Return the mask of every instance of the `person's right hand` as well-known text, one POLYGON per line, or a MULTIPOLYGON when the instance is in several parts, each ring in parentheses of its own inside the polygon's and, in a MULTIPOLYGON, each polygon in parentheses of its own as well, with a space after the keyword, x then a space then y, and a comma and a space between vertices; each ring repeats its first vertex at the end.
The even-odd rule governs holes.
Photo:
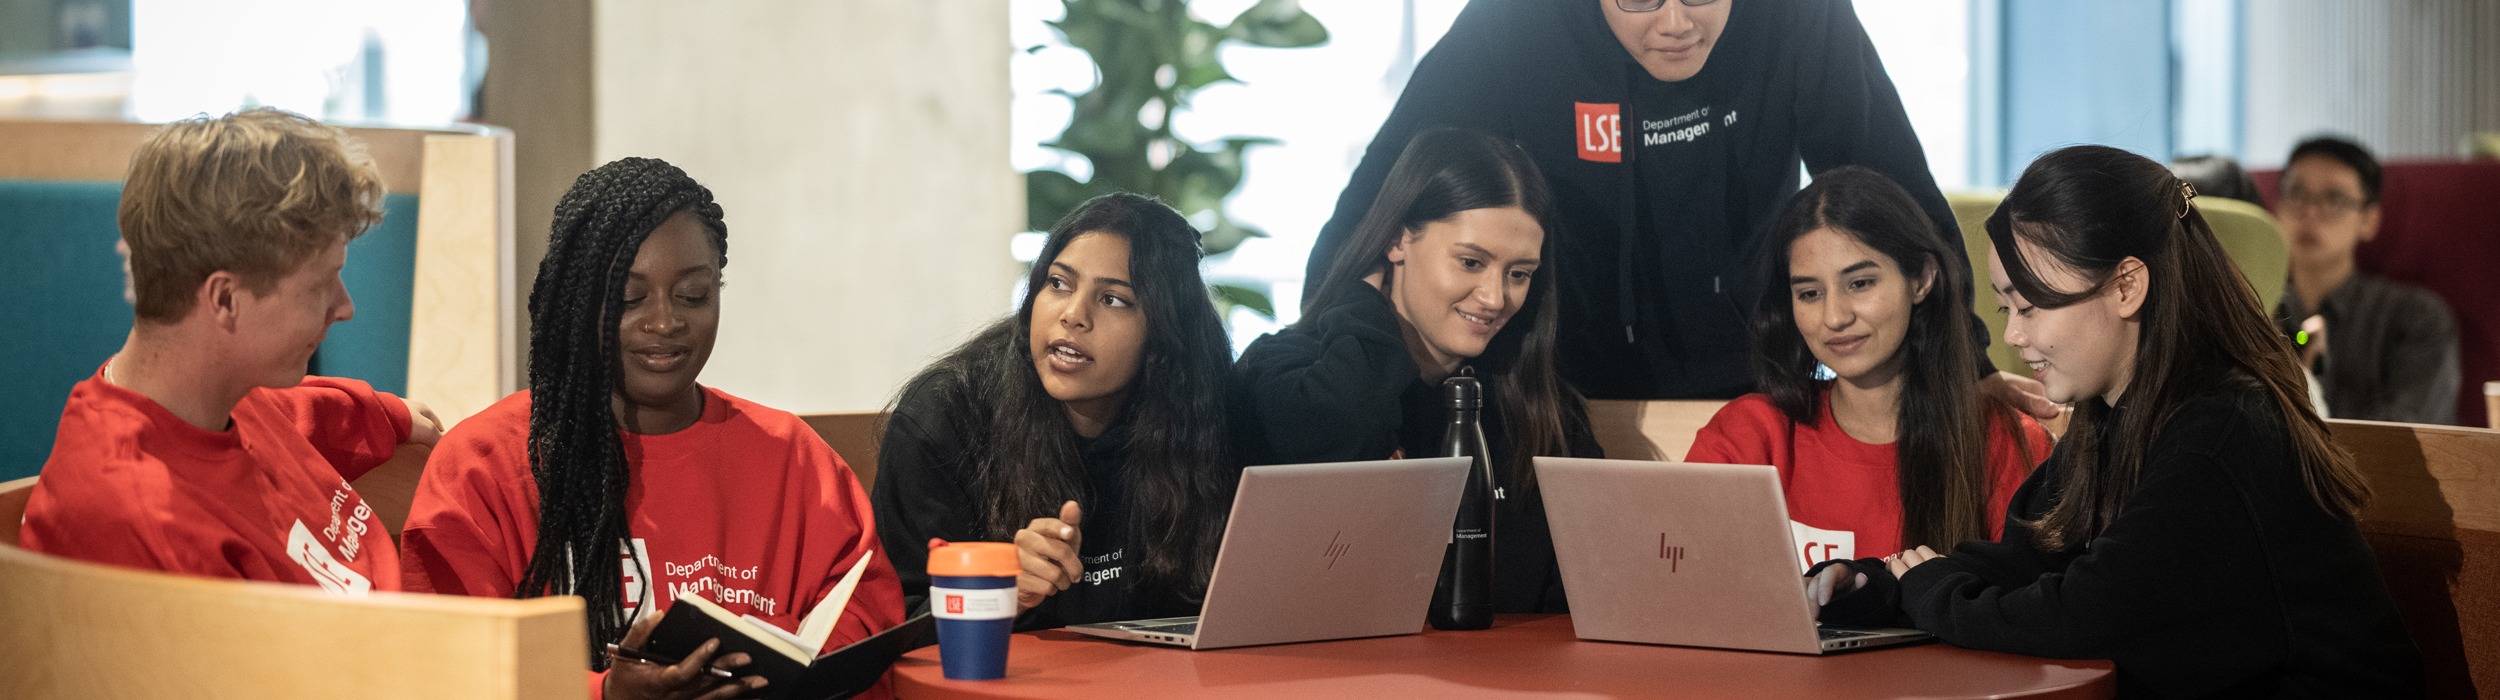
POLYGON ((1805 587, 1810 615, 1818 620, 1823 606, 1840 597, 1865 585, 1867 581, 1866 574, 1858 573, 1843 564, 1826 567, 1812 576, 1805 577, 1805 587))
MULTIPOLYGON (((747 665, 751 659, 744 653, 734 653, 715 658, 720 643, 715 639, 706 642, 678 664, 668 666, 628 659, 616 659, 603 680, 602 697, 612 700, 664 699, 669 700, 727 700, 766 686, 767 680, 757 675, 723 680, 705 671, 706 665, 724 670, 733 670, 747 665)), ((666 611, 661 611, 635 622, 619 646, 640 650, 666 611)))
POLYGON ((1079 528, 1082 512, 1077 502, 1069 501, 1062 504, 1058 518, 1036 518, 1026 528, 1017 532, 1013 541, 1018 547, 1021 570, 1017 580, 1019 611, 1035 607, 1050 596, 1065 590, 1076 583, 1084 573, 1080 557, 1082 534, 1079 528))
POLYGON ((431 446, 438 443, 444 431, 440 418, 423 402, 413 399, 402 399, 411 419, 411 429, 406 443, 431 446))

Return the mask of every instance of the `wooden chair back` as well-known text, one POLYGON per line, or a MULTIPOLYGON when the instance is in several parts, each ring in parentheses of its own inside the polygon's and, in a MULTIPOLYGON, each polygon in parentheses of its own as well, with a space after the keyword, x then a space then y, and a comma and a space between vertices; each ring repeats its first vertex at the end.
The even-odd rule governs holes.
POLYGON ((2500 696, 2500 584, 2500 504, 2500 430, 2330 419, 2333 441, 2352 453, 2374 492, 2372 500, 2359 520, 2385 580, 2422 655, 2432 697, 2500 696))
POLYGON ((863 488, 872 488, 878 465, 878 447, 886 415, 883 411, 863 411, 801 415, 802 419, 807 422, 850 467, 857 476, 863 488))
POLYGON ((1648 401, 1618 400, 1593 400, 1588 402, 1592 428, 1608 459, 1682 461, 1689 451, 1695 436, 1727 402, 1722 400, 1670 400, 1648 401))
POLYGON ((586 698, 583 604, 576 596, 515 600, 391 593, 345 599, 315 587, 202 578, 81 562, 20 549, 16 542, 35 477, 0 484, 0 620, 0 649, 8 650, 9 662, 0 665, 0 698, 160 697, 251 698, 586 698))

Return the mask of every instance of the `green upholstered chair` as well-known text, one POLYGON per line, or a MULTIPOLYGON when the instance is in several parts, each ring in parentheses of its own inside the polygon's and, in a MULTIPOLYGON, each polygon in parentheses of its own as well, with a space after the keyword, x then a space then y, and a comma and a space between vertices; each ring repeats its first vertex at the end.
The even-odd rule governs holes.
POLYGON ((2267 313, 2271 314, 2285 290, 2288 280, 2288 248, 2278 223, 2258 204, 2233 199, 2199 196, 2197 206, 2226 252, 2253 287, 2267 313))

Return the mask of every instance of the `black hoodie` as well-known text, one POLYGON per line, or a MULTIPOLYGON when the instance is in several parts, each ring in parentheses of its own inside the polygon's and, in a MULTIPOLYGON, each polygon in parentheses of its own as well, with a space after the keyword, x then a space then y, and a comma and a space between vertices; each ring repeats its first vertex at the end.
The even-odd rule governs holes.
POLYGON ((1555 260, 1560 304, 1559 370, 1591 399, 1731 398, 1751 390, 1745 317, 1759 288, 1750 257, 1781 204, 1800 187, 1800 163, 1817 171, 1843 165, 1862 165, 1890 177, 1910 192, 1949 242, 1959 238, 1957 222, 1934 182, 1898 95, 1848 0, 1741 0, 1733 3, 1722 35, 1698 75, 1676 83, 1659 82, 1638 66, 1605 25, 1600 0, 1474 0, 1423 61, 1363 157, 1313 248, 1306 279, 1321 280, 1333 256, 1371 206, 1392 166, 1414 134, 1433 125, 1472 128, 1511 138, 1530 153, 1552 188, 1561 235, 1555 260))
MULTIPOLYGON (((988 536, 982 525, 987 501, 982 492, 976 453, 986 448, 986 429, 995 400, 962 372, 930 371, 914 379, 899 397, 885 426, 871 498, 878 533, 901 581, 908 613, 924 610, 928 593, 927 544, 931 538, 959 541, 1006 540, 988 536)), ((1078 440, 1089 491, 1079 499, 1083 507, 1081 556, 1086 574, 1079 582, 1018 617, 1017 629, 1053 628, 1063 625, 1196 614, 1195 594, 1141 579, 1140 559, 1152 556, 1127 529, 1126 447, 1131 430, 1125 417, 1098 437, 1078 440)), ((995 327, 989 334, 1000 348, 1007 347, 995 327)), ((1004 350, 997 361, 1022 360, 1004 350)), ((1057 513, 1033 513, 1032 518, 1057 517, 1057 513)))
MULTIPOLYGON (((1834 601, 1821 618, 1839 623, 1915 625, 1959 646, 2055 658, 2108 658, 2116 664, 2121 697, 2421 697, 2420 661, 2354 519, 2321 509, 2308 491, 2286 430, 2286 419, 2252 380, 2234 377, 2176 407, 2158 426, 2143 457, 2138 482, 2111 524, 2089 542, 2060 551, 2043 550, 2034 542, 2032 526, 2062 497, 2064 455, 2055 455, 2013 494, 2000 540, 1967 542, 1894 580, 1879 559, 1828 562, 1868 574, 1868 585, 1834 601)), ((2100 424, 2106 441, 2121 411, 2131 410, 2124 399, 2100 424)))

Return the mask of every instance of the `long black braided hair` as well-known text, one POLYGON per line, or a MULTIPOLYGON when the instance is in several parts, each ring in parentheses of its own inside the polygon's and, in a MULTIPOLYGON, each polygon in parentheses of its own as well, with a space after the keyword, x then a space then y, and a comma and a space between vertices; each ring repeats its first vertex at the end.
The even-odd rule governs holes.
POLYGON ((655 159, 627 157, 582 174, 557 204, 548 251, 528 300, 532 323, 529 368, 531 398, 528 455, 539 495, 537 544, 514 596, 579 595, 585 599, 591 668, 607 668, 604 644, 620 640, 633 619, 624 608, 620 548, 630 541, 626 513, 629 472, 611 399, 621 380, 619 331, 625 282, 639 247, 651 232, 677 213, 691 212, 711 234, 720 265, 726 266, 726 228, 712 193, 674 165, 655 159))

